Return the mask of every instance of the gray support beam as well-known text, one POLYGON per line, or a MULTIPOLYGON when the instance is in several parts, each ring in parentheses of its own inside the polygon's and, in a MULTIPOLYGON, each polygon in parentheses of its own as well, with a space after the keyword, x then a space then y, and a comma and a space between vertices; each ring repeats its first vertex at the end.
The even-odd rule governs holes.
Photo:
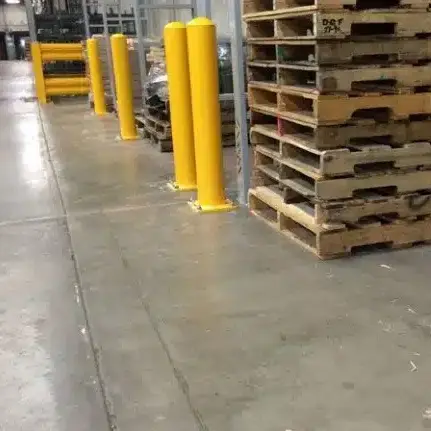
POLYGON ((248 199, 248 193, 250 182, 249 155, 247 116, 245 85, 244 54, 241 5, 239 0, 228 0, 229 23, 231 34, 232 64, 233 70, 234 95, 235 107, 236 137, 237 167, 238 200, 241 205, 247 205, 248 199))
MULTIPOLYGON (((144 85, 146 78, 147 74, 146 59, 146 54, 145 47, 143 42, 145 37, 148 36, 144 32, 142 24, 142 20, 147 17, 142 15, 147 12, 141 8, 141 0, 135 0, 133 5, 134 9, 135 25, 137 41, 138 54, 140 66, 140 75, 142 92, 144 92, 144 85)), ((144 101, 144 94, 142 94, 143 99, 144 101)), ((147 23, 147 29, 148 27, 148 21, 147 23)))
POLYGON ((103 22, 104 34, 105 39, 107 48, 107 55, 109 66, 108 68, 109 72, 109 77, 113 100, 113 104, 116 110, 117 104, 116 98, 115 81, 113 69, 112 55, 110 39, 109 25, 107 13, 107 4, 106 0, 101 0, 101 5, 103 22))
POLYGON ((82 5, 84 21, 85 29, 86 39, 88 39, 92 37, 90 26, 88 11, 87 9, 88 5, 87 0, 82 0, 82 5))
POLYGON ((25 4, 27 19, 28 20, 29 32, 31 42, 36 42, 37 40, 37 32, 35 22, 34 10, 33 7, 32 0, 25 0, 25 4))
POLYGON ((211 0, 195 0, 196 6, 196 16, 201 16, 211 18, 211 0))

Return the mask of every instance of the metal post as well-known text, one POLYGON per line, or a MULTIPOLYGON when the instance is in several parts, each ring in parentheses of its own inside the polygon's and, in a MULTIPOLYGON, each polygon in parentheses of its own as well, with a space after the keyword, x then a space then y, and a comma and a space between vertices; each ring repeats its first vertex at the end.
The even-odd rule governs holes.
POLYGON ((146 60, 145 48, 143 42, 144 37, 145 37, 142 24, 142 18, 143 20, 141 5, 140 0, 135 0, 134 6, 135 12, 134 11, 136 33, 138 50, 138 54, 140 66, 140 75, 142 92, 143 92, 145 80, 147 75, 146 60))
POLYGON ((247 114, 245 91, 244 51, 243 42, 241 5, 238 0, 228 0, 229 10, 229 21, 231 33, 231 43, 232 61, 234 90, 235 112, 236 134, 237 170, 238 200, 241 205, 247 205, 248 199, 248 192, 250 184, 249 152, 248 137, 247 114))
POLYGON ((198 193, 197 200, 192 206, 197 210, 203 212, 231 211, 234 207, 232 203, 226 199, 224 185, 223 161, 219 89, 216 29, 214 23, 207 18, 202 17, 193 19, 187 26, 187 35, 192 102, 198 193))
POLYGON ((84 21, 85 30, 86 38, 87 39, 91 38, 90 25, 88 11, 88 7, 87 0, 82 0, 82 5, 84 21))
POLYGON ((93 97, 94 110, 97 115, 105 115, 107 111, 106 108, 106 104, 104 92, 102 69, 100 57, 99 46, 99 41, 93 38, 91 39, 87 39, 87 53, 89 62, 90 76, 90 80, 93 97))
POLYGON ((111 45, 116 88, 117 102, 117 110, 119 119, 121 138, 124 140, 137 140, 137 133, 133 109, 133 99, 131 79, 131 73, 128 53, 127 38, 121 34, 116 34, 111 37, 111 45))
POLYGON ((34 10, 32 2, 32 0, 25 0, 25 5, 27 18, 29 29, 29 33, 31 41, 32 42, 37 42, 37 32, 35 22, 34 10))
POLYGON ((204 17, 211 18, 211 0, 194 0, 195 6, 195 10, 196 16, 202 16, 204 17))
POLYGON ((43 71, 43 63, 40 42, 31 42, 31 49, 33 69, 35 80, 35 85, 36 93, 39 103, 43 104, 47 104, 47 98, 45 85, 45 81, 43 71))
POLYGON ((164 35, 169 91, 170 111, 172 134, 175 171, 175 178, 174 189, 179 191, 196 190, 197 185, 196 180, 196 170, 193 127, 191 94, 187 46, 187 33, 185 24, 178 22, 173 22, 165 26, 164 35))
POLYGON ((115 91, 115 81, 114 77, 113 68, 112 52, 110 44, 111 43, 109 29, 109 23, 107 13, 107 0, 101 0, 102 11, 102 15, 104 31, 105 41, 107 50, 108 68, 110 87, 112 94, 112 102, 115 109, 117 109, 117 103, 115 91))

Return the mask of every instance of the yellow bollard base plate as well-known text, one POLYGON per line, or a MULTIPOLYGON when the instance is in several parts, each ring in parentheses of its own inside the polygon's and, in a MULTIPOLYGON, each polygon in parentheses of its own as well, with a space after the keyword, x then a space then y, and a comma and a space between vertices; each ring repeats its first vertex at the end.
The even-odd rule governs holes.
POLYGON ((216 205, 206 205, 204 206, 200 205, 198 201, 190 201, 189 204, 191 207, 195 212, 204 213, 230 212, 231 211, 235 210, 237 207, 231 201, 227 200, 224 204, 216 205))
POLYGON ((120 136, 120 140, 127 141, 135 141, 139 139, 139 136, 137 135, 133 136, 120 136))
POLYGON ((187 186, 183 185, 181 186, 177 183, 173 181, 169 181, 168 184, 168 188, 172 190, 173 191, 193 191, 197 190, 197 186, 191 186, 193 185, 187 186))

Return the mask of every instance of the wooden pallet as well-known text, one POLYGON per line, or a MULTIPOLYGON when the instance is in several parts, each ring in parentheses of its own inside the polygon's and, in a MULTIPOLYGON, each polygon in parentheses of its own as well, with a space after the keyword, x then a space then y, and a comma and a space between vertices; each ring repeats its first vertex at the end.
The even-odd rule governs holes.
POLYGON ((408 219, 426 215, 431 215, 431 192, 418 192, 392 196, 379 191, 366 191, 354 199, 334 201, 322 201, 322 202, 310 200, 291 189, 274 185, 262 186, 255 184, 255 190, 268 190, 282 197, 284 203, 288 204, 292 210, 305 213, 312 218, 313 223, 324 226, 327 230, 343 228, 350 225, 355 225, 368 218, 377 216, 384 217, 391 217, 395 215, 398 218, 408 219))
POLYGON ((392 62, 417 62, 421 60, 431 59, 431 39, 425 39, 406 38, 396 39, 386 39, 383 41, 377 38, 372 40, 364 41, 357 40, 353 41, 343 40, 332 41, 328 40, 302 40, 276 41, 278 60, 279 63, 312 65, 317 64, 321 65, 326 64, 389 64, 392 62))
POLYGON ((319 95, 312 91, 302 88, 285 86, 281 87, 274 84, 259 83, 248 85, 249 105, 252 110, 274 115, 294 121, 319 125, 336 125, 345 124, 354 119, 380 118, 385 121, 407 119, 415 115, 431 115, 431 93, 384 95, 377 94, 355 97, 347 95, 319 95))
POLYGON ((143 115, 135 115, 135 119, 141 127, 148 128, 158 133, 159 139, 166 140, 172 140, 171 126, 170 122, 165 120, 158 119, 158 118, 152 115, 147 112, 143 115))
POLYGON ((373 217, 358 224, 349 226, 337 225, 324 225, 316 224, 314 215, 303 209, 284 203, 282 195, 269 188, 250 189, 249 198, 250 210, 257 216, 261 218, 272 227, 281 232, 315 254, 322 259, 330 259, 349 256, 357 252, 369 250, 370 245, 393 249, 406 248, 431 242, 431 219, 427 217, 419 217, 414 220, 404 220, 395 216, 373 217))
POLYGON ((253 184, 276 185, 286 190, 290 190, 313 201, 324 201, 346 199, 350 199, 364 192, 373 190, 383 192, 392 196, 400 194, 427 190, 431 190, 431 172, 426 170, 405 171, 401 170, 389 170, 385 172, 380 171, 376 173, 371 171, 349 177, 337 178, 326 178, 306 167, 272 155, 255 152, 255 159, 253 175, 253 184))
POLYGON ((256 129, 252 129, 251 138, 256 152, 264 159, 269 158, 277 161, 315 178, 329 178, 394 172, 398 170, 405 170, 422 169, 431 170, 431 142, 420 142, 397 145, 384 145, 374 142, 351 144, 347 147, 329 150, 320 150, 300 142, 287 142, 278 140, 259 133, 256 129))
POLYGON ((139 129, 141 134, 144 139, 146 139, 153 145, 162 153, 167 152, 173 152, 173 147, 172 140, 167 139, 163 139, 156 130, 146 127, 145 128, 139 129))
POLYGON ((312 6, 320 10, 359 9, 357 10, 375 9, 408 8, 427 9, 430 3, 429 0, 274 0, 243 0, 243 12, 246 18, 252 16, 271 16, 281 11, 312 6))
POLYGON ((289 143, 307 146, 322 150, 346 147, 352 144, 365 143, 373 142, 387 145, 408 143, 408 142, 431 141, 431 120, 421 121, 393 122, 389 123, 378 123, 374 121, 363 121, 362 124, 338 126, 319 127, 314 125, 306 124, 301 124, 297 122, 265 115, 251 111, 252 128, 261 134, 277 140, 289 143))
POLYGON ((332 39, 384 37, 389 38, 412 37, 429 34, 431 30, 431 13, 427 11, 413 12, 396 9, 390 12, 377 10, 369 11, 351 11, 329 12, 317 11, 315 7, 310 7, 275 14, 270 16, 264 15, 249 16, 245 18, 247 29, 247 38, 252 41, 289 40, 332 39))
POLYGON ((431 39, 401 38, 403 39, 385 39, 384 41, 377 39, 367 41, 325 40, 274 40, 257 42, 248 40, 248 54, 247 58, 249 63, 258 62, 262 64, 271 65, 279 64, 312 66, 319 65, 362 64, 380 64, 389 65, 397 62, 414 63, 431 59, 431 39))
POLYGON ((328 94, 345 93, 356 95, 369 93, 390 94, 405 94, 430 91, 431 85, 431 64, 417 65, 394 64, 389 67, 380 65, 333 67, 323 67, 315 65, 270 65, 254 62, 248 65, 249 84, 264 84, 271 85, 275 83, 280 87, 298 87, 305 90, 316 92, 316 94, 328 94))

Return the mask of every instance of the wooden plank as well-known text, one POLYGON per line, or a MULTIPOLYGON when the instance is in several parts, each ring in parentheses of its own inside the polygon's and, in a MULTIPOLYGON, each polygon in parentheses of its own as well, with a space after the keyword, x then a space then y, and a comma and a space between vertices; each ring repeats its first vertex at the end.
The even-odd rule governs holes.
POLYGON ((317 255, 320 259, 329 259, 351 255, 356 249, 374 245, 384 245, 391 249, 409 247, 419 244, 431 242, 431 220, 427 218, 419 218, 415 220, 386 219, 384 224, 371 220, 357 226, 341 229, 328 229, 328 226, 321 226, 314 224, 308 212, 299 207, 284 203, 282 196, 268 188, 250 189, 249 196, 249 205, 252 212, 274 228, 317 255))
POLYGON ((247 38, 254 40, 302 40, 325 39, 344 39, 348 37, 392 37, 396 38, 405 37, 412 37, 429 33, 431 26, 431 13, 427 11, 421 11, 415 12, 396 9, 390 12, 377 10, 370 11, 346 11, 338 12, 318 11, 313 7, 309 7, 308 10, 301 9, 279 12, 270 16, 246 16, 247 38))
MULTIPOLYGON (((431 39, 417 39, 413 38, 391 39, 380 40, 377 38, 373 40, 364 41, 356 40, 354 41, 342 40, 333 41, 329 40, 293 40, 285 41, 276 39, 272 41, 277 50, 277 60, 279 64, 319 65, 330 64, 389 64, 392 62, 416 62, 419 60, 431 59, 431 39)), ((270 46, 271 41, 261 42, 260 46, 270 46)), ((247 41, 253 45, 257 42, 251 41, 247 41)))
MULTIPOLYGON (((370 65, 358 67, 335 68, 301 65, 281 65, 277 67, 277 83, 281 86, 297 86, 310 89, 322 94, 340 92, 357 93, 374 91, 383 94, 391 94, 413 92, 415 88, 431 86, 431 64, 417 66, 397 64, 387 67, 370 65)), ((249 81, 265 80, 270 82, 274 73, 273 68, 268 69, 262 68, 255 68, 258 72, 251 74, 249 81)))
MULTIPOLYGON (((278 113, 280 117, 306 122, 318 125, 334 125, 345 124, 355 118, 380 118, 386 121, 407 119, 411 116, 421 114, 431 114, 431 93, 364 96, 356 97, 329 95, 317 95, 303 90, 299 90, 295 87, 284 87, 278 90, 278 113)), ((249 84, 250 89, 254 87, 249 84)))

